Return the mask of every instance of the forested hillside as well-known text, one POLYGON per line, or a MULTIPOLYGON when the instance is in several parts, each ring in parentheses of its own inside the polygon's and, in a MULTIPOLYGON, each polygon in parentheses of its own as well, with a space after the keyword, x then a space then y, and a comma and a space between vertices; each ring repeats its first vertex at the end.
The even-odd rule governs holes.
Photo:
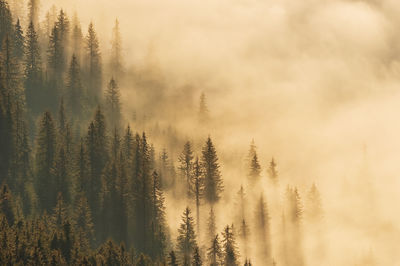
MULTIPOLYGON (((138 69, 126 65, 131 55, 124 52, 124 37, 121 33, 119 21, 116 17, 112 32, 106 33, 96 27, 96 18, 86 26, 82 24, 78 15, 68 13, 61 6, 42 11, 38 0, 18 1, 0 0, 0 265, 141 265, 282 266, 328 265, 330 253, 337 257, 340 252, 330 250, 330 241, 335 238, 327 226, 324 193, 320 194, 318 182, 312 177, 298 187, 297 180, 281 176, 280 158, 260 156, 260 149, 252 135, 223 141, 225 136, 235 136, 232 129, 216 130, 232 122, 214 119, 207 92, 202 90, 192 90, 192 84, 184 84, 172 93, 166 90, 169 80, 157 66, 150 46, 148 54, 143 56, 148 64, 146 68, 138 69), (241 156, 235 146, 239 142, 250 147, 241 156), (106 47, 102 46, 99 35, 109 36, 106 47), (179 127, 186 122, 185 130, 179 127)), ((372 245, 371 252, 355 256, 352 265, 376 265, 372 245)), ((300 158, 304 168, 310 167, 314 159, 300 158)), ((287 159, 285 169, 297 166, 287 159)), ((239 100, 235 106, 239 116, 241 105, 239 100)), ((221 103, 225 96, 220 93, 221 103)))

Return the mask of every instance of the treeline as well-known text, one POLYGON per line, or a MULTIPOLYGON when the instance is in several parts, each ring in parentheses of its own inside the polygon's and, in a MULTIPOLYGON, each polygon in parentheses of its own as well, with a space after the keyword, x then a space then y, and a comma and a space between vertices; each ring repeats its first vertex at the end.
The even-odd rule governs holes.
MULTIPOLYGON (((91 22, 85 38, 76 15, 71 21, 63 10, 57 11, 53 7, 47 14, 44 23, 39 22, 38 1, 29 0, 27 26, 23 27, 18 17, 14 17, 6 0, 0 0, 0 211, 0 264, 5 265, 241 265, 253 265, 250 258, 254 257, 259 265, 305 265, 302 243, 302 225, 303 208, 298 190, 290 187, 286 188, 285 203, 279 203, 279 184, 276 163, 272 160, 267 170, 271 189, 278 191, 270 206, 257 187, 263 174, 254 143, 250 147, 248 160, 248 178, 242 182, 252 195, 248 198, 242 185, 237 196, 236 218, 219 233, 217 219, 225 214, 216 211, 225 193, 217 151, 209 136, 200 151, 195 151, 192 142, 186 141, 176 163, 164 148, 158 157, 154 146, 149 141, 145 133, 135 133, 130 126, 124 126, 118 83, 124 76, 118 20, 114 26, 111 53, 107 71, 103 71, 101 50, 94 26, 91 22), (166 194, 175 200, 184 200, 188 206, 183 212, 180 223, 177 233, 171 232, 166 216, 166 194), (269 206, 282 212, 279 241, 272 241, 269 206), (250 206, 256 210, 253 216, 248 210, 250 206), (208 216, 201 213, 205 208, 209 210, 208 216), (200 227, 206 219, 207 228, 200 227), (107 75, 109 81, 103 85, 107 75)), ((315 221, 322 217, 318 190, 314 185, 309 194, 308 216, 315 221)), ((206 123, 209 117, 204 94, 200 98, 199 123, 206 123)))

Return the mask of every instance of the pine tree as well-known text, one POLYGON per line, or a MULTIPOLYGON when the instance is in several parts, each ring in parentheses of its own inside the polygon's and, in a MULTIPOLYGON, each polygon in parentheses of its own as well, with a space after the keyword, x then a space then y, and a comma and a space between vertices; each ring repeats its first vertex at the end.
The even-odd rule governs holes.
POLYGON ((40 112, 42 108, 41 107, 43 103, 42 100, 44 96, 44 91, 42 87, 42 74, 40 53, 38 41, 38 37, 35 30, 33 23, 30 23, 27 31, 26 38, 25 61, 25 87, 26 97, 28 108, 34 116, 35 115, 40 112))
POLYGON ((152 250, 151 254, 153 259, 157 259, 159 260, 163 259, 166 246, 165 223, 165 214, 164 197, 163 193, 161 189, 159 176, 155 170, 152 175, 152 219, 151 224, 152 236, 152 240, 151 247, 152 245, 152 250))
POLYGON ((45 112, 40 122, 40 126, 38 135, 37 139, 36 162, 36 185, 41 207, 44 210, 50 211, 53 207, 56 199, 55 184, 52 173, 52 170, 56 154, 56 134, 54 122, 50 112, 45 112))
POLYGON ((13 32, 12 19, 12 15, 9 6, 8 2, 5 0, 0 0, 0 26, 1 24, 0 31, 0 44, 1 46, 4 40, 7 36, 11 36, 12 30, 13 32))
POLYGON ((216 219, 215 214, 212 206, 209 213, 208 225, 207 223, 208 229, 208 234, 210 241, 214 239, 215 237, 217 228, 216 227, 216 219))
POLYGON ((220 198, 220 193, 222 192, 223 188, 222 180, 219 168, 218 158, 213 144, 209 136, 202 151, 202 160, 201 162, 204 173, 204 195, 207 202, 211 204, 214 204, 218 202, 220 198))
POLYGON ((118 79, 118 81, 121 77, 123 73, 123 69, 122 48, 122 42, 121 38, 119 22, 116 18, 114 29, 113 27, 111 46, 111 53, 110 68, 112 75, 118 79))
POLYGON ((223 255, 222 250, 221 248, 218 234, 212 238, 210 247, 207 251, 208 262, 210 266, 218 266, 223 265, 223 255))
POLYGON ((272 261, 271 254, 271 243, 270 226, 268 208, 263 195, 261 195, 257 205, 255 221, 256 226, 255 230, 256 234, 255 234, 258 238, 258 257, 262 259, 267 265, 270 265, 272 261))
POLYGON ((71 181, 69 165, 66 153, 63 147, 61 147, 58 151, 57 155, 56 155, 54 163, 54 167, 52 170, 54 180, 55 184, 54 188, 56 193, 61 193, 66 202, 69 203, 71 199, 70 190, 71 181))
POLYGON ((84 90, 82 86, 81 81, 80 67, 76 56, 73 54, 70 66, 68 76, 66 92, 67 105, 69 110, 73 113, 73 117, 78 117, 78 119, 83 116, 84 100, 85 96, 84 94, 84 90))
POLYGON ((260 179, 261 169, 261 167, 259 163, 257 153, 254 153, 254 155, 250 163, 250 167, 248 175, 249 176, 250 182, 254 184, 256 182, 260 179))
POLYGON ((20 24, 20 19, 18 19, 14 27, 13 36, 14 50, 13 48, 14 57, 19 61, 17 62, 22 62, 24 56, 25 44, 25 39, 22 28, 20 24))
POLYGON ((105 95, 105 106, 108 120, 110 124, 113 128, 120 128, 121 124, 121 112, 120 93, 119 88, 116 81, 112 78, 109 83, 105 95))
POLYGON ((99 102, 100 97, 102 89, 102 76, 101 57, 98 38, 96 33, 94 27, 93 23, 89 23, 88 33, 86 37, 86 59, 88 63, 87 69, 88 79, 87 77, 88 82, 87 86, 90 99, 93 99, 93 105, 99 102))
POLYGON ((73 210, 74 210, 72 218, 73 218, 73 223, 74 229, 76 233, 77 241, 79 248, 82 252, 87 254, 90 249, 91 241, 94 237, 94 231, 91 212, 89 206, 88 202, 86 198, 82 192, 78 194, 75 202, 73 210))
POLYGON ((199 248, 197 246, 194 251, 192 265, 195 266, 201 266, 203 265, 201 257, 199 252, 199 248))
POLYGON ((72 50, 73 54, 77 57, 79 63, 82 59, 83 41, 83 35, 81 26, 77 15, 75 14, 73 19, 72 30, 72 50))
POLYGON ((182 216, 182 222, 178 230, 178 234, 177 243, 178 250, 181 257, 182 265, 185 266, 191 265, 191 259, 192 255, 197 247, 196 236, 194 229, 194 221, 192 216, 191 218, 191 210, 187 207, 184 212, 182 216))
POLYGON ((192 179, 193 175, 193 157, 194 159, 192 148, 190 141, 187 141, 184 146, 183 150, 181 154, 178 158, 178 160, 180 164, 179 169, 186 183, 186 193, 188 198, 192 198, 193 192, 192 183, 193 183, 192 179))
POLYGON ((275 161, 273 157, 270 163, 268 170, 268 174, 269 178, 272 183, 272 184, 277 185, 278 183, 278 172, 276 168, 277 166, 275 161))
POLYGON ((108 138, 106 134, 106 128, 105 119, 103 113, 99 107, 96 111, 94 119, 90 124, 86 138, 86 151, 88 156, 89 172, 90 173, 89 184, 87 194, 91 210, 93 210, 94 219, 98 218, 100 207, 100 197, 99 199, 101 188, 101 175, 104 168, 108 159, 108 138))
POLYGON ((307 196, 307 203, 305 213, 308 220, 313 223, 321 221, 323 217, 323 212, 320 193, 317 187, 314 183, 310 189, 307 196))
POLYGON ((227 225, 224 230, 222 234, 223 236, 223 264, 227 266, 238 266, 238 259, 239 255, 237 249, 234 235, 233 231, 233 227, 231 227, 227 225))
POLYGON ((198 158, 196 158, 193 168, 193 192, 195 197, 196 209, 196 218, 197 230, 197 234, 200 235, 200 201, 203 196, 204 192, 204 178, 200 164, 198 158))

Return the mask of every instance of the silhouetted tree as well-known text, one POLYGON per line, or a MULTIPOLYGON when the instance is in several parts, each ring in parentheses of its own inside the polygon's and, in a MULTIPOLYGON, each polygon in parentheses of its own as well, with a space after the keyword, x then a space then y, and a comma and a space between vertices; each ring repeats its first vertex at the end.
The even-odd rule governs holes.
POLYGON ((181 257, 182 265, 186 266, 191 265, 191 258, 194 252, 197 247, 196 236, 194 229, 194 224, 193 217, 191 217, 191 212, 189 208, 186 208, 182 216, 182 222, 178 230, 177 246, 179 253, 181 257))
POLYGON ((219 201, 220 197, 220 193, 222 192, 223 188, 222 180, 219 168, 218 158, 216 152, 215 148, 209 136, 205 145, 202 150, 202 159, 201 164, 203 169, 204 175, 204 195, 207 202, 211 204, 214 204, 219 201))

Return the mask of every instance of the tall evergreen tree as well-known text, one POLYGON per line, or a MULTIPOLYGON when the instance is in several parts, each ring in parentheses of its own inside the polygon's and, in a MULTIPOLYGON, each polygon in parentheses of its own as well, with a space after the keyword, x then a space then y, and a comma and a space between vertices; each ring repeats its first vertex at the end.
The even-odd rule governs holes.
POLYGON ((207 223, 208 228, 208 232, 209 240, 212 241, 215 237, 217 229, 216 226, 216 217, 214 212, 213 207, 211 207, 209 215, 208 224, 207 223))
POLYGON ((102 89, 102 75, 101 56, 98 39, 94 27, 93 23, 89 24, 88 32, 86 38, 86 49, 87 71, 87 80, 88 84, 87 85, 89 97, 95 101, 91 104, 95 104, 99 102, 100 97, 102 89))
POLYGON ((278 183, 278 176, 277 165, 274 159, 275 158, 272 158, 267 171, 268 171, 269 180, 273 183, 271 184, 277 185, 278 183))
POLYGON ((13 225, 16 217, 15 216, 15 212, 13 204, 12 194, 7 185, 3 184, 1 188, 0 195, 0 215, 4 215, 7 221, 7 223, 11 226, 13 225))
POLYGON ((221 248, 218 234, 212 238, 210 247, 207 251, 208 262, 210 266, 218 266, 223 265, 223 255, 222 250, 221 248))
POLYGON ((0 0, 0 26, 1 24, 0 31, 0 45, 2 45, 6 36, 11 36, 12 30, 13 32, 12 20, 12 16, 8 2, 5 0, 0 0))
POLYGON ((255 223, 256 225, 255 230, 255 234, 258 238, 258 257, 262 259, 267 265, 271 265, 272 261, 271 250, 271 243, 270 226, 268 208, 263 195, 261 195, 257 205, 255 219, 255 223))
POLYGON ((72 218, 73 218, 73 223, 74 229, 76 233, 77 241, 79 248, 83 253, 87 253, 90 249, 91 241, 94 237, 94 231, 91 212, 89 206, 88 202, 86 198, 82 192, 78 194, 75 202, 73 210, 74 210, 72 218))
POLYGON ((230 227, 228 224, 224 229, 223 234, 222 232, 223 238, 223 265, 230 266, 238 266, 239 254, 237 248, 235 239, 233 231, 233 227, 230 227))
POLYGON ((37 147, 36 152, 36 185, 39 198, 39 202, 42 209, 48 212, 54 207, 56 198, 56 194, 55 183, 53 178, 52 171, 56 154, 56 134, 55 127, 52 116, 47 110, 43 115, 43 116, 40 122, 38 134, 36 144, 37 147))
POLYGON ((43 103, 42 100, 44 96, 44 91, 42 87, 42 71, 38 37, 33 23, 30 23, 27 31, 26 38, 25 61, 25 87, 26 97, 28 108, 32 113, 34 115, 38 114, 41 111, 43 103))
POLYGON ((193 181, 192 179, 193 175, 193 159, 194 159, 191 142, 187 141, 184 145, 183 151, 182 152, 178 158, 179 164, 180 162, 179 169, 186 183, 186 193, 188 198, 192 198, 193 194, 193 187, 192 189, 193 181))
POLYGON ((121 112, 120 93, 119 88, 116 81, 112 78, 109 83, 105 95, 105 105, 107 117, 110 124, 113 128, 120 128, 121 124, 121 112))
POLYGON ((115 20, 115 25, 112 32, 111 51, 110 68, 112 75, 118 79, 118 80, 122 77, 123 71, 122 47, 122 43, 120 29, 120 25, 118 19, 115 20))
POLYGON ((196 159, 193 168, 193 192, 195 197, 196 211, 197 234, 200 235, 200 201, 203 196, 204 192, 204 177, 203 175, 201 166, 197 157, 196 159))
POLYGON ((307 199, 306 203, 307 203, 305 211, 306 216, 309 221, 314 223, 322 220, 323 216, 323 211, 322 207, 321 196, 319 191, 317 187, 314 183, 311 187, 307 195, 307 199))
POLYGON ((13 39, 14 47, 13 52, 15 57, 18 61, 20 64, 22 61, 24 56, 25 46, 25 38, 23 32, 22 27, 20 23, 20 19, 17 19, 17 21, 15 24, 13 34, 13 39))
POLYGON ((191 210, 187 207, 184 212, 182 216, 182 222, 178 230, 178 234, 177 243, 178 250, 181 257, 182 265, 187 266, 191 265, 191 259, 194 252, 197 247, 196 236, 194 229, 194 223, 193 218, 191 215, 191 210))
POLYGON ((72 52, 77 58, 79 63, 81 63, 82 58, 83 46, 83 35, 82 30, 77 14, 75 14, 73 18, 72 29, 72 52))
POLYGON ((172 251, 169 253, 169 257, 168 266, 178 266, 178 264, 176 256, 174 251, 172 251))
POLYGON ((66 95, 68 109, 72 111, 73 117, 78 117, 79 122, 79 117, 83 117, 84 100, 85 96, 81 81, 80 67, 76 56, 73 54, 70 65, 67 82, 66 95))
POLYGON ((86 150, 88 158, 89 170, 89 184, 87 194, 91 210, 93 210, 93 215, 96 221, 98 218, 100 207, 100 197, 99 199, 101 188, 101 175, 104 168, 108 159, 108 138, 106 134, 106 128, 105 119, 103 113, 99 107, 96 111, 94 119, 90 124, 86 138, 86 150))
POLYGON ((218 158, 216 152, 215 148, 209 136, 205 145, 202 150, 202 160, 201 162, 204 173, 204 195, 207 202, 211 204, 214 204, 219 201, 220 197, 220 193, 222 192, 223 188, 222 180, 219 168, 218 158))
POLYGON ((193 266, 201 266, 203 265, 202 260, 200 254, 199 248, 197 246, 194 251, 192 263, 193 266))

